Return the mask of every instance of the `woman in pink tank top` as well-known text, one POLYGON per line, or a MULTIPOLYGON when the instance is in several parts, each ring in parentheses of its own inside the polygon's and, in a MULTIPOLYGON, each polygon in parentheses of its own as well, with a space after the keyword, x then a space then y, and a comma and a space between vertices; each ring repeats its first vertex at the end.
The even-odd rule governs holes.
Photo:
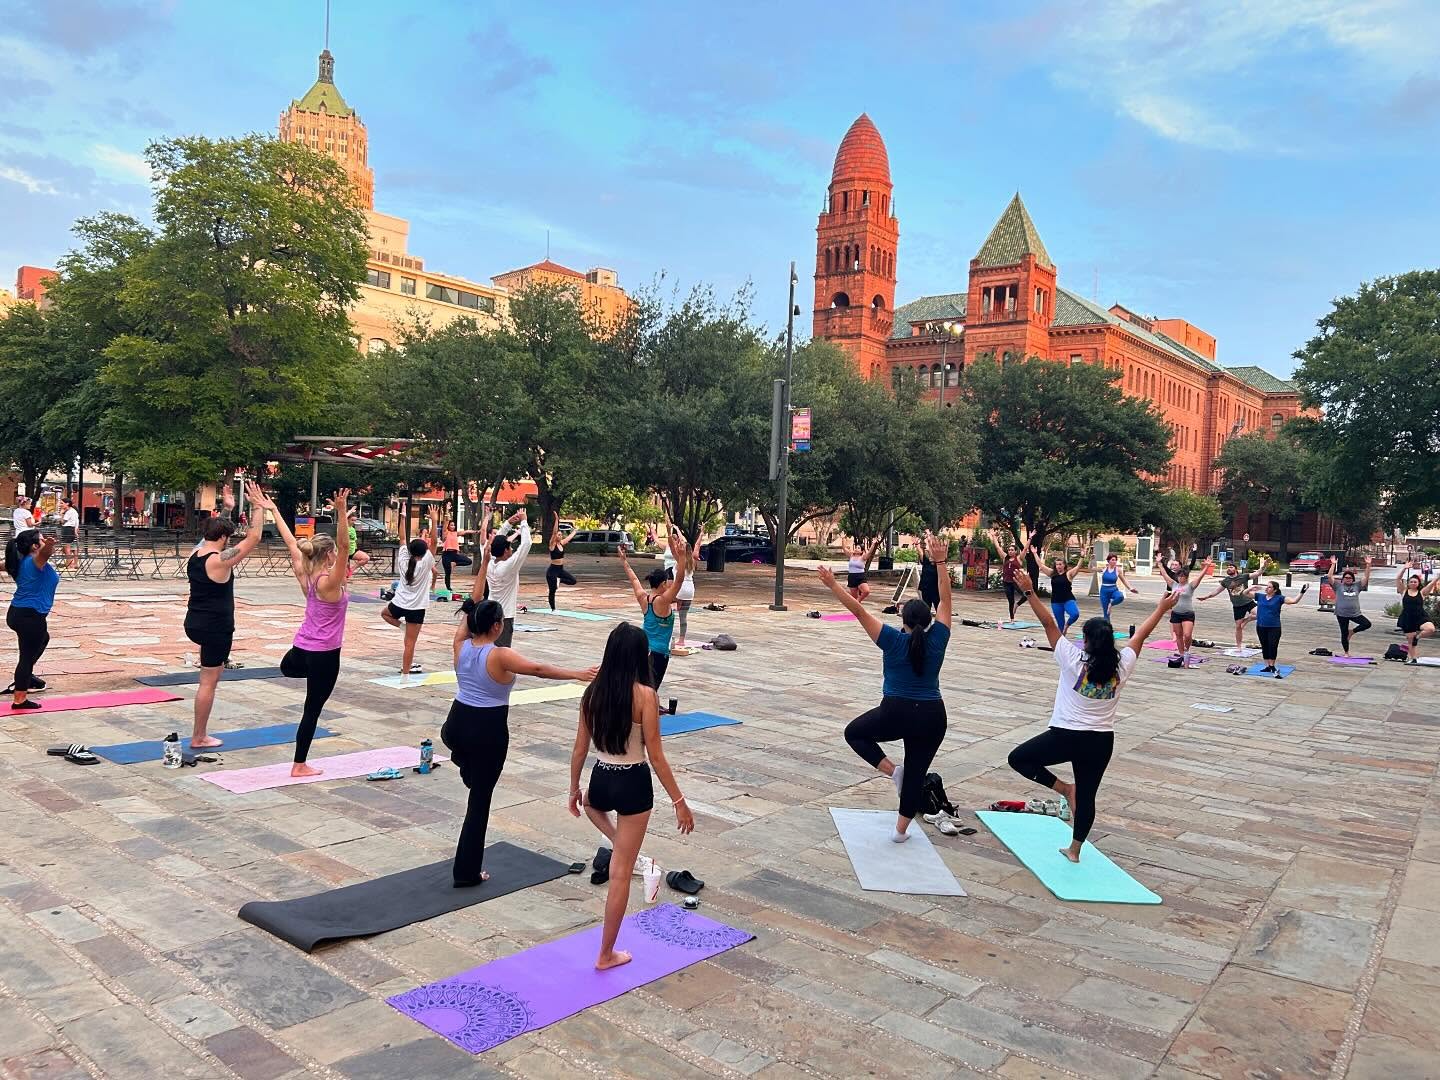
MULTIPOLYGON (((306 679, 306 697, 297 736, 292 776, 314 776, 323 772, 305 763, 321 712, 337 682, 348 601, 348 530, 337 526, 336 537, 318 536, 297 540, 280 515, 276 514, 277 527, 289 551, 293 573, 306 599, 303 619, 292 646, 281 661, 281 671, 286 677, 306 679)), ((341 489, 334 494, 335 521, 345 521, 349 489, 341 489)))

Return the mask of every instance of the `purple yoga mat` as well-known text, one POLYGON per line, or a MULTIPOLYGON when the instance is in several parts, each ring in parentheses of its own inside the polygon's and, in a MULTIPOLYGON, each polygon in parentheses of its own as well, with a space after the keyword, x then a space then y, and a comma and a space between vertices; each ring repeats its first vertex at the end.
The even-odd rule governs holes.
POLYGON ((1333 664, 1356 666, 1364 666, 1374 664, 1373 658, 1367 657, 1343 657, 1333 656, 1329 658, 1329 662, 1333 664))
POLYGON ((537 1030, 751 940, 754 936, 667 903, 626 916, 621 926, 616 947, 631 952, 633 959, 627 964, 604 971, 594 970, 602 928, 598 926, 468 970, 455 976, 386 999, 391 1006, 471 1053, 481 1053, 528 1031, 537 1030))

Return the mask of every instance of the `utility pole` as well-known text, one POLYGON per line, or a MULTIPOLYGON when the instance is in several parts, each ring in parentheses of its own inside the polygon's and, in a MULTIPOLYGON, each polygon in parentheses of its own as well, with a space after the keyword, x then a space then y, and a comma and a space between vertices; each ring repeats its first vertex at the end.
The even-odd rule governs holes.
POLYGON ((793 338, 795 307, 795 290, 798 279, 795 261, 790 266, 786 345, 785 371, 779 395, 779 406, 772 417, 772 425, 778 426, 778 431, 772 431, 772 453, 777 445, 776 437, 778 433, 778 459, 772 463, 772 469, 778 469, 779 490, 778 498, 777 535, 773 538, 775 549, 775 591, 770 610, 785 611, 784 594, 785 551, 788 528, 787 515, 790 403, 793 372, 793 338))

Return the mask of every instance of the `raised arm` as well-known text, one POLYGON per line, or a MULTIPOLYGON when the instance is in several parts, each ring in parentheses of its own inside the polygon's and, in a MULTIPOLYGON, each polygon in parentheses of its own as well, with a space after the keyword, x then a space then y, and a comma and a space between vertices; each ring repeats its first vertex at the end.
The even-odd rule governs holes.
MULTIPOLYGON (((277 510, 272 515, 281 538, 286 547, 290 557, 292 573, 296 580, 301 582, 303 592, 304 566, 304 557, 300 550, 296 539, 288 524, 277 510)), ((269 505, 274 505, 272 500, 269 505)))
POLYGON ((1248 575, 1252 581, 1258 583, 1264 572, 1268 562, 1267 556, 1261 553, 1256 570, 1248 575))
POLYGON ((1088 564, 1088 558, 1082 553, 1079 557, 1076 564, 1067 570, 1067 575, 1069 579, 1073 581, 1075 577, 1082 568, 1088 564))
POLYGON ((868 569, 869 565, 874 558, 882 542, 882 538, 876 538, 865 553, 864 562, 865 567, 868 569))
POLYGON ((688 571, 689 560, 686 540, 679 529, 672 527, 669 538, 669 550, 676 564, 674 578, 661 588, 657 596, 668 602, 673 602, 677 596, 688 571))
POLYGON ((848 593, 836 580, 830 567, 822 566, 816 571, 820 580, 846 609, 855 615, 862 627, 873 641, 877 641, 884 624, 879 620, 862 604, 848 593))
POLYGON ((483 600, 486 583, 486 575, 491 556, 490 545, 492 538, 490 527, 490 507, 482 502, 480 519, 481 527, 476 532, 480 547, 480 556, 476 563, 476 567, 469 596, 472 605, 483 600))
POLYGON ((1152 611, 1139 625, 1134 633, 1125 644, 1138 655, 1147 637, 1154 632, 1162 617, 1172 609, 1178 601, 1178 593, 1172 592, 1162 597, 1152 611))
POLYGON ((656 777, 664 788, 674 807, 678 831, 684 834, 692 833, 694 826, 693 815, 676 781, 663 749, 658 717, 658 700, 653 689, 644 695, 642 710, 642 736, 647 756, 656 777))
POLYGON ((926 540, 929 546, 929 557, 936 567, 939 602, 936 611, 936 620, 949 629, 952 624, 953 611, 951 579, 947 564, 949 547, 949 542, 945 539, 932 536, 927 531, 926 540))
POLYGON ((47 565, 56 545, 55 537, 48 535, 43 535, 37 545, 32 551, 33 564, 37 570, 41 570, 47 565))
POLYGON ((335 493, 333 499, 336 523, 336 558, 333 566, 324 573, 316 584, 316 593, 321 599, 331 602, 338 600, 348 579, 349 543, 348 515, 347 511, 350 489, 342 488, 335 493))
POLYGON ((1021 589, 1035 616, 1040 622, 1046 634, 1049 646, 1053 649, 1062 636, 1058 626, 1048 605, 1043 603, 1034 589, 1034 584, 1027 571, 1022 568, 1016 568, 1014 581, 1021 589))
MULTIPOLYGON (((245 487, 246 495, 249 502, 258 512, 244 538, 236 544, 227 548, 221 554, 221 564, 233 565, 248 557, 262 540, 266 513, 275 511, 275 505, 263 492, 257 484, 247 480, 245 487)), ((233 496, 230 504, 233 509, 233 496)))
POLYGON ((617 552, 624 570, 629 580, 635 598, 642 611, 646 609, 648 602, 646 594, 642 584, 628 562, 628 558, 622 545, 617 552))
POLYGON ((1365 567, 1363 581, 1361 586, 1362 590, 1369 590, 1373 561, 1370 556, 1366 556, 1364 563, 1365 567))
POLYGON ((1202 601, 1215 597, 1225 590, 1225 586, 1222 581, 1217 580, 1217 586, 1212 592, 1202 596, 1197 594, 1196 599, 1202 601))
POLYGON ((1414 566, 1413 561, 1400 566, 1398 570, 1395 583, 1397 593, 1404 594, 1406 590, 1405 584, 1405 580, 1407 573, 1414 566))
POLYGON ((1302 585, 1299 593, 1293 598, 1288 599, 1284 601, 1285 605, 1293 605, 1299 603, 1309 589, 1309 583, 1302 585))
POLYGON ((1207 559, 1198 573, 1194 577, 1189 579, 1189 585, 1193 588, 1198 586, 1204 578, 1210 575, 1214 569, 1214 565, 1213 560, 1207 559))

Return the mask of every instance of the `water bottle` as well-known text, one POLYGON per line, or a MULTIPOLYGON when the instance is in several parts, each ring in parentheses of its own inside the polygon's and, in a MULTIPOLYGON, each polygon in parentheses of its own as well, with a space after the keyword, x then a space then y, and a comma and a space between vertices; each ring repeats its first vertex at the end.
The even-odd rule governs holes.
POLYGON ((433 745, 431 739, 427 738, 420 743, 420 760, 419 771, 422 775, 430 773, 432 769, 433 755, 433 745))
POLYGON ((171 769, 178 769, 182 767, 183 762, 178 733, 172 731, 163 742, 163 750, 162 763, 164 768, 171 769))

